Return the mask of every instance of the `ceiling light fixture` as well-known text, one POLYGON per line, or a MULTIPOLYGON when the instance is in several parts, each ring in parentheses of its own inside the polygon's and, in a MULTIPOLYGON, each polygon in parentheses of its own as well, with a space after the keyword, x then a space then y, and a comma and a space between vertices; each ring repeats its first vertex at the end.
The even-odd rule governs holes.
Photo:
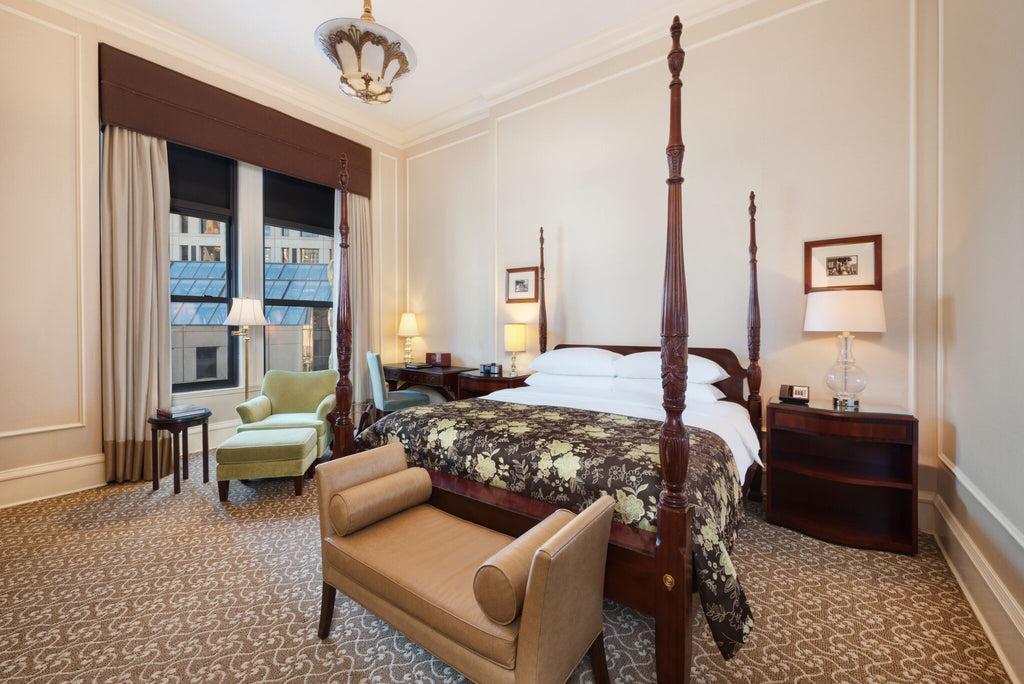
POLYGON ((341 72, 339 86, 344 93, 367 103, 385 103, 391 100, 393 82, 412 72, 417 64, 414 51, 400 35, 388 28, 377 24, 372 14, 372 0, 364 0, 363 8, 364 12, 360 18, 338 18, 324 22, 315 31, 316 41, 322 52, 341 72))

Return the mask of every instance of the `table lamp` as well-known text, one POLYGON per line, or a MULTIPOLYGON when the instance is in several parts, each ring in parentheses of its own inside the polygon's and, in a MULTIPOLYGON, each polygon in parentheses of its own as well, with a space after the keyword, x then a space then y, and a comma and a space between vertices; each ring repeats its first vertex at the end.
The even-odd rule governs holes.
POLYGON ((505 350, 512 353, 511 360, 510 371, 509 375, 513 377, 517 375, 516 364, 516 353, 526 351, 526 325, 522 323, 504 324, 504 346, 505 350))
POLYGON ((808 293, 804 326, 804 332, 839 332, 840 353, 836 363, 825 375, 826 385, 835 392, 833 401, 835 409, 856 411, 860 407, 857 397, 867 386, 867 374, 856 365, 852 352, 854 336, 850 332, 886 332, 883 296, 881 290, 826 290, 808 293))
POLYGON ((409 365, 412 361, 412 351, 411 338, 419 335, 415 314, 410 312, 404 312, 401 317, 398 330, 398 336, 406 337, 404 352, 404 362, 409 365))
POLYGON ((249 367, 248 363, 249 345, 249 326, 260 326, 267 325, 262 306, 262 301, 258 299, 233 298, 231 307, 224 325, 233 326, 239 326, 243 328, 230 333, 234 336, 241 336, 244 340, 244 378, 245 400, 249 399, 249 367))

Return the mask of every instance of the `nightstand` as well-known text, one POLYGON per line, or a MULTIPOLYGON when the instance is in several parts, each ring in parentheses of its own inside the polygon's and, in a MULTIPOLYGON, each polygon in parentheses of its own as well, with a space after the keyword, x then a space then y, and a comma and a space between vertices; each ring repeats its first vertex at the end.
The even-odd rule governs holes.
POLYGON ((458 387, 458 398, 463 399, 481 396, 498 390, 524 386, 527 378, 532 372, 519 373, 515 376, 505 376, 483 375, 477 371, 467 371, 459 374, 458 387))
POLYGON ((917 550, 917 492, 918 420, 901 408, 865 405, 857 413, 832 409, 831 398, 805 406, 782 403, 773 396, 767 408, 766 515, 768 522, 791 528, 828 541, 851 546, 915 554, 917 550))

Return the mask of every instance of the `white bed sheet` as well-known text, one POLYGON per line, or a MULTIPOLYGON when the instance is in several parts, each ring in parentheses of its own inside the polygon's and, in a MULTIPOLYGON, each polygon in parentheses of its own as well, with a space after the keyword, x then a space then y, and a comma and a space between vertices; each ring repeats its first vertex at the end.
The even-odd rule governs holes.
MULTIPOLYGON (((512 403, 555 406, 609 413, 633 417, 664 421, 665 414, 660 397, 646 394, 619 392, 612 394, 579 394, 557 390, 553 388, 525 386, 517 388, 504 389, 487 395, 481 398, 512 403)), ((686 425, 706 429, 720 436, 732 452, 742 483, 751 464, 756 463, 763 466, 759 457, 759 440, 751 424, 748 411, 737 403, 726 401, 692 403, 683 411, 683 420, 686 425)))

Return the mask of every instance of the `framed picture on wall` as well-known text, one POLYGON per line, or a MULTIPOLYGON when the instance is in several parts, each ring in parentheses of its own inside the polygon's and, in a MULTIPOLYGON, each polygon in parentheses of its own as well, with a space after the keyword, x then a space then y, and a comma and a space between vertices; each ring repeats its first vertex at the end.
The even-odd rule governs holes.
POLYGON ((538 301, 537 285, 538 275, 538 267, 526 267, 506 269, 506 303, 534 303, 538 301))
POLYGON ((825 290, 848 289, 882 289, 882 266, 881 235, 864 236, 804 242, 804 269, 805 293, 825 290))

